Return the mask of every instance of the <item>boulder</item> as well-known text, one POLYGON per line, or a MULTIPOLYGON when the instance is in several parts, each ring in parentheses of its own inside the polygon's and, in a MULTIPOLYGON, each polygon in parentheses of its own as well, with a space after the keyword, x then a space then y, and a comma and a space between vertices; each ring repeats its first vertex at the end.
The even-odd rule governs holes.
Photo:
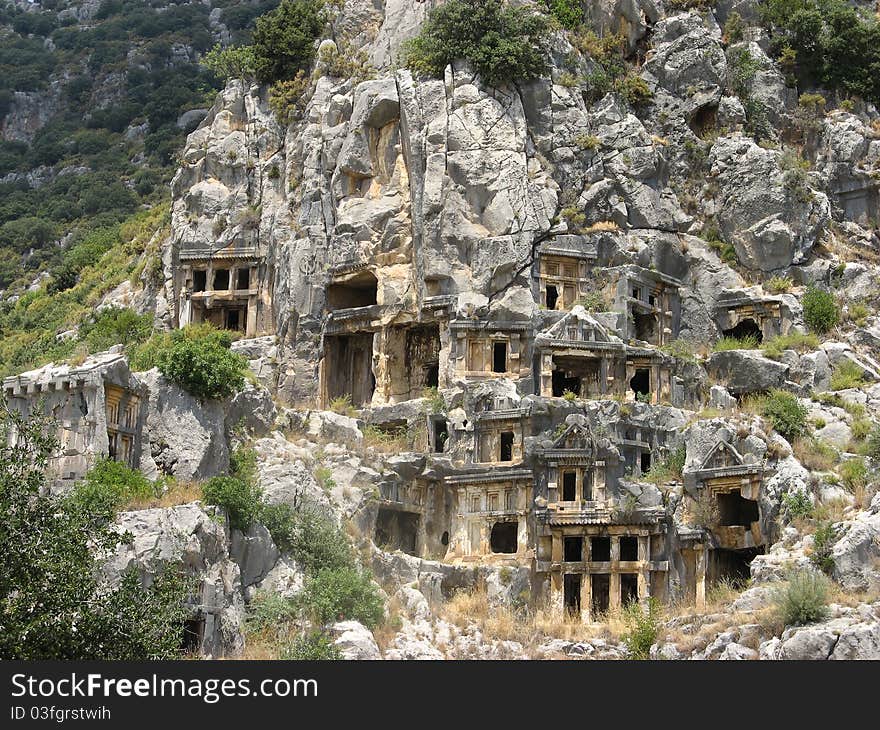
POLYGON ((367 628, 357 621, 346 621, 333 624, 330 628, 330 632, 334 637, 333 643, 340 651, 345 660, 378 660, 382 658, 378 646, 372 633, 367 628))
POLYGON ((144 448, 160 473, 170 475, 182 480, 206 479, 226 472, 229 466, 229 450, 225 434, 226 408, 222 402, 213 400, 200 401, 154 369, 136 376, 148 389, 147 418, 143 442, 144 448))
POLYGON ((201 508, 197 502, 173 507, 119 513, 113 527, 122 533, 131 533, 131 544, 121 544, 102 564, 103 578, 112 584, 119 581, 124 572, 135 569, 146 587, 167 568, 180 570, 195 579, 195 594, 191 601, 193 619, 203 623, 200 652, 215 657, 238 655, 242 651, 244 644, 242 629, 244 606, 239 566, 230 558, 225 529, 201 508))
POLYGON ((732 350, 713 353, 709 360, 707 367, 711 377, 726 383, 727 390, 734 395, 763 392, 783 386, 790 366, 764 357, 759 351, 745 350, 732 350))

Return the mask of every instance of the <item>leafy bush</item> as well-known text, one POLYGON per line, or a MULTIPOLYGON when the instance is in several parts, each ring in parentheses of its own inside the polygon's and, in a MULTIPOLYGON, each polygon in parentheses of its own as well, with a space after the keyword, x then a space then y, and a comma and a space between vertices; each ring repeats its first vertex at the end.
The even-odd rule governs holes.
POLYGON ((291 553, 295 545, 294 535, 296 528, 296 515, 293 509, 287 504, 263 504, 259 511, 259 520, 268 530, 276 546, 284 553, 291 553))
POLYGON ((262 508, 262 493, 259 487, 237 477, 215 477, 207 481, 203 488, 204 501, 208 504, 221 507, 226 514, 230 527, 245 532, 259 519, 262 508))
POLYGON ((642 475, 643 480, 651 483, 660 484, 666 483, 673 480, 677 480, 681 479, 686 459, 686 448, 682 445, 668 455, 666 459, 653 465, 647 473, 642 475))
POLYGON ((305 634, 293 641, 282 653, 281 659, 299 661, 337 661, 343 658, 342 654, 329 637, 323 632, 318 631, 305 634))
POLYGON ((449 0, 431 11, 418 36, 408 42, 403 49, 404 63, 415 73, 441 78, 447 65, 460 58, 469 61, 485 82, 493 87, 516 81, 526 81, 544 74, 548 68, 545 60, 549 27, 547 18, 526 8, 510 6, 500 0, 449 0))
POLYGON ((325 568, 308 578, 304 590, 297 597, 303 606, 314 615, 315 619, 322 624, 345 620, 356 620, 370 628, 377 626, 384 616, 383 604, 376 587, 368 576, 356 568, 343 567, 332 569, 325 568))
POLYGON ((221 79, 240 78, 244 79, 255 75, 255 53, 253 48, 249 46, 229 46, 224 48, 217 44, 202 58, 201 63, 221 79))
POLYGON ((337 570, 354 567, 354 560, 348 540, 335 523, 318 511, 304 510, 296 514, 296 522, 289 550, 290 554, 307 573, 314 574, 323 569, 337 570))
POLYGON ((813 510, 813 504, 808 493, 803 490, 799 489, 794 491, 785 493, 782 498, 783 507, 789 519, 812 516, 813 510))
POLYGON ((773 294, 780 294, 789 292, 791 289, 793 284, 792 280, 787 277, 781 276, 773 276, 764 283, 764 289, 773 294))
POLYGON ((852 7, 842 0, 766 0, 759 5, 763 22, 773 29, 773 51, 785 58, 798 78, 806 84, 817 82, 823 86, 859 96, 875 103, 880 100, 880 79, 875 71, 880 61, 880 25, 874 15, 852 7))
POLYGON ((296 618, 297 614, 297 607, 295 603, 276 592, 262 590, 257 593, 249 604, 245 622, 245 629, 248 634, 254 634, 269 631, 274 631, 283 624, 296 618))
POLYGON ((159 369, 164 375, 196 397, 219 399, 230 397, 243 388, 245 381, 244 373, 247 367, 247 360, 241 355, 230 351, 231 337, 229 332, 216 330, 209 326, 188 326, 171 334, 167 346, 159 351, 156 358, 159 369))
POLYGON ((823 574, 809 570, 802 570, 790 575, 784 586, 777 589, 774 596, 776 606, 782 620, 786 626, 800 626, 823 620, 828 614, 828 599, 829 587, 827 578, 823 574))
POLYGON ((794 350, 800 353, 810 352, 819 348, 819 341, 815 334, 802 334, 794 331, 786 335, 779 335, 761 344, 761 350, 766 357, 773 359, 780 359, 786 350, 794 350))
POLYGON ((104 350, 117 344, 128 346, 143 342, 149 338, 153 330, 153 315, 149 313, 139 315, 131 308, 111 307, 98 313, 92 318, 87 319, 81 326, 79 332, 80 339, 85 341, 92 353, 104 350))
POLYGON ((771 425, 776 431, 790 442, 806 433, 807 420, 807 410, 795 395, 783 390, 773 390, 763 403, 762 415, 769 420, 771 425))
POLYGON ((623 608, 623 617, 627 627, 627 631, 622 637, 623 642, 627 649, 629 658, 637 660, 645 660, 649 658, 651 646, 656 642, 660 632, 661 625, 660 606, 652 597, 647 603, 647 610, 646 612, 638 602, 631 602, 623 608))
POLYGON ((316 51, 315 44, 322 31, 327 20, 324 4, 321 0, 283 0, 276 9, 257 19, 253 37, 253 67, 257 77, 261 82, 266 83, 293 79, 299 71, 307 70, 313 61, 316 51))
POLYGON ((583 0, 544 0, 547 8, 551 14, 559 23, 563 27, 570 30, 578 27, 583 23, 585 14, 585 4, 583 0))
POLYGON ((156 487, 140 471, 132 469, 122 463, 109 459, 101 459, 89 470, 83 479, 75 485, 68 498, 71 506, 99 520, 109 520, 119 509, 132 502, 139 500, 146 500, 156 496, 156 487))
POLYGON ((832 550, 837 538, 836 532, 832 523, 828 522, 824 522, 817 526, 813 536, 813 548, 810 557, 811 562, 820 570, 824 573, 830 575, 834 567, 834 562, 832 556, 832 550))
POLYGON ((49 495, 45 488, 44 471, 58 444, 45 434, 55 432, 48 422, 24 419, 14 414, 0 414, 0 513, 3 517, 0 541, 0 611, 3 627, 0 633, 0 656, 8 660, 86 659, 119 660, 171 659, 180 655, 181 625, 186 615, 185 602, 193 586, 173 571, 159 574, 148 589, 143 587, 135 570, 125 574, 117 585, 99 586, 100 567, 95 556, 100 552, 113 552, 124 538, 104 522, 78 508, 72 500, 49 495), (7 440, 11 429, 17 436, 14 442, 7 440))
POLYGON ((805 322, 810 329, 820 335, 825 334, 840 322, 840 308, 835 298, 831 293, 816 287, 809 287, 803 297, 802 301, 805 322))

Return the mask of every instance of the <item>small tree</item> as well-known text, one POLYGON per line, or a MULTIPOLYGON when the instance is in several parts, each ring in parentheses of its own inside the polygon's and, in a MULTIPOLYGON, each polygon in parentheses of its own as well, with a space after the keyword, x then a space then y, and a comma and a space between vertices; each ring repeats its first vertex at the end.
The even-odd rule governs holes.
POLYGON ((403 55, 407 66, 414 72, 440 78, 445 68, 455 60, 464 59, 470 62, 485 82, 493 87, 516 81, 526 81, 544 74, 548 68, 545 59, 549 25, 547 17, 527 8, 510 6, 500 0, 450 0, 433 9, 418 36, 405 45, 403 55))
POLYGON ((764 402, 762 413, 770 422, 772 427, 781 435, 790 442, 806 433, 807 410, 795 395, 783 390, 773 390, 764 402))
POLYGON ((201 59, 201 64, 221 79, 239 78, 244 79, 255 76, 256 57, 252 46, 231 46, 224 48, 217 44, 201 59))
POLYGON ((299 71, 307 70, 312 63, 316 52, 315 43, 328 20, 322 0, 282 0, 281 4, 274 10, 257 19, 253 36, 254 70, 259 81, 266 83, 293 79, 299 71))
POLYGON ((633 601, 624 607, 624 620, 628 629, 622 638, 631 659, 644 660, 649 658, 650 648, 657 640, 661 625, 659 604, 652 598, 647 601, 647 611, 637 602, 633 601))
POLYGON ((83 480, 76 484, 67 499, 70 505, 97 519, 111 520, 116 511, 132 501, 146 500, 156 496, 156 487, 140 471, 132 469, 122 463, 109 459, 102 459, 87 473, 83 480))
POLYGON ((802 301, 805 322, 810 329, 818 334, 824 334, 840 323, 840 308, 834 296, 830 292, 814 287, 809 287, 803 297, 802 301))
POLYGON ((324 632, 317 631, 305 634, 297 638, 282 653, 282 660, 309 661, 337 661, 343 658, 339 649, 324 632))

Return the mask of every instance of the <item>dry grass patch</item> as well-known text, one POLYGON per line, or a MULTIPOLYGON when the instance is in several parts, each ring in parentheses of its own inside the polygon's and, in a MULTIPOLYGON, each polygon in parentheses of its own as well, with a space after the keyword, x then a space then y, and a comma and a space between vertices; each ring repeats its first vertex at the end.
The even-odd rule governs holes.
POLYGON ((126 505, 124 509, 129 510, 139 510, 157 508, 168 508, 203 500, 202 485, 198 482, 188 481, 186 482, 174 482, 166 489, 162 495, 148 499, 134 500, 126 505))

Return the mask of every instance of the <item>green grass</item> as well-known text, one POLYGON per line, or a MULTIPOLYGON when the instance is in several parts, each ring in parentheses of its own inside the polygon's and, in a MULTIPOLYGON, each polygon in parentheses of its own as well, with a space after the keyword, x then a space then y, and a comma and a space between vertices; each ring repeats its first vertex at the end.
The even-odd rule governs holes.
POLYGON ((858 388, 865 383, 864 372, 862 368, 852 361, 844 360, 833 370, 830 383, 832 391, 838 391, 858 388))
POLYGON ((757 349, 759 345, 757 337, 749 335, 740 338, 728 337, 721 338, 713 347, 713 351, 718 352, 741 350, 752 350, 757 349))
POLYGON ((761 349, 764 355, 771 359, 780 359, 784 351, 793 350, 801 354, 814 351, 819 348, 820 344, 818 338, 815 334, 804 334, 797 332, 792 332, 786 335, 781 335, 773 338, 765 342, 761 345, 761 349))

